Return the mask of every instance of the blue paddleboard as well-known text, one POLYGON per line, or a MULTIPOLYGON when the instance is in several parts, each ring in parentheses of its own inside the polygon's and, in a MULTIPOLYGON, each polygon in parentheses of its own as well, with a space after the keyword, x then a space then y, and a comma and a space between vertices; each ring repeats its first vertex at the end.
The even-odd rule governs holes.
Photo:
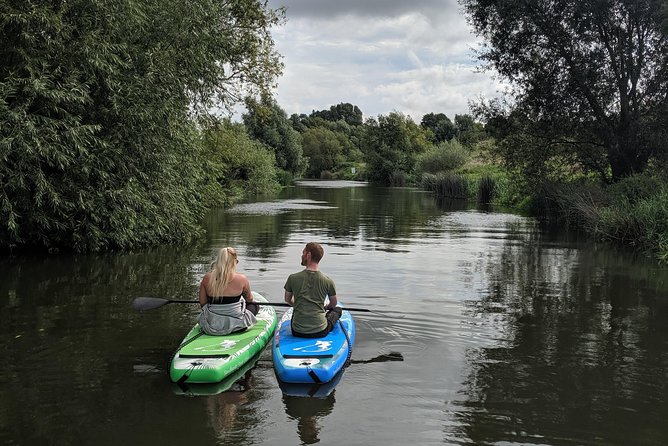
POLYGON ((287 383, 314 383, 318 384, 330 382, 347 364, 354 342, 355 329, 353 319, 350 312, 343 310, 341 318, 332 331, 327 336, 320 338, 301 338, 293 336, 291 332, 291 320, 293 308, 289 308, 284 314, 274 335, 272 349, 274 368, 279 379, 287 383))

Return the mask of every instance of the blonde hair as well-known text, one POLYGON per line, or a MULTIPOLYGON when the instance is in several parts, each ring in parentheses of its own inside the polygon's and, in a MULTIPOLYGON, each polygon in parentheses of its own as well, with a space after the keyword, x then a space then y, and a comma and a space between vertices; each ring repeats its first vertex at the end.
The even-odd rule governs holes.
POLYGON ((220 250, 216 259, 212 264, 210 277, 206 287, 207 295, 214 297, 222 297, 225 288, 233 278, 236 271, 237 255, 236 251, 230 247, 225 247, 220 250))

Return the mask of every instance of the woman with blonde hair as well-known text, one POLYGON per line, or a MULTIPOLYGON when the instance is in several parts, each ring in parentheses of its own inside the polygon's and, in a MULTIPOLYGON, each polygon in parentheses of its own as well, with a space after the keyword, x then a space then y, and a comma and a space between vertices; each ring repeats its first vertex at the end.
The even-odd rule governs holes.
POLYGON ((213 335, 223 335, 244 330, 255 324, 258 307, 254 302, 248 278, 244 275, 236 272, 236 267, 238 260, 236 251, 230 247, 225 247, 220 250, 216 259, 212 264, 210 272, 206 273, 201 282, 199 290, 199 301, 202 308, 198 321, 199 325, 206 334, 213 335))

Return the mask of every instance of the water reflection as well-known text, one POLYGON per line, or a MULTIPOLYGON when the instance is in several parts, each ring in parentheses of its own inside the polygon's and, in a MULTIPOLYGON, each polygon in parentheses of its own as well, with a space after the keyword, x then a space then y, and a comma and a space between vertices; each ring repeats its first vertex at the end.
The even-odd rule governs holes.
POLYGON ((668 371, 668 301, 657 298, 657 291, 666 296, 667 271, 638 255, 630 268, 628 260, 608 248, 589 243, 570 246, 562 240, 557 243, 544 233, 536 232, 520 243, 506 242, 498 257, 484 265, 491 284, 488 295, 470 304, 468 311, 494 321, 499 341, 493 346, 471 349, 466 353, 470 370, 458 400, 452 404, 464 430, 446 435, 447 440, 460 444, 459 438, 465 436, 477 444, 497 444, 503 442, 539 442, 549 444, 667 444, 668 436, 665 430, 655 430, 658 420, 668 416, 664 381, 668 371))
POLYGON ((302 182, 300 186, 285 189, 276 200, 237 206, 229 211, 221 211, 210 214, 206 225, 212 229, 208 235, 210 244, 237 246, 247 244, 249 255, 270 260, 285 245, 291 234, 317 231, 323 239, 335 240, 339 243, 354 241, 360 238, 385 245, 394 245, 404 238, 412 236, 428 221, 442 214, 442 207, 438 205, 430 194, 407 188, 376 188, 371 186, 359 187, 365 183, 344 182, 338 187, 331 187, 330 182, 302 182), (312 188, 312 183, 319 185, 312 188))
POLYGON ((207 215, 207 237, 195 245, 165 247, 144 252, 83 256, 0 257, 0 436, 1 444, 214 444, 239 445, 320 443, 389 445, 486 444, 614 445, 668 444, 668 387, 668 272, 642 257, 590 242, 578 235, 538 227, 532 220, 510 214, 481 212, 460 202, 441 202, 419 190, 321 182, 288 188, 277 199, 247 206, 243 212, 221 210, 207 215), (138 314, 129 305, 136 296, 195 299, 198 282, 220 246, 235 246, 240 254, 239 270, 248 276, 255 290, 280 303, 286 276, 297 270, 304 242, 320 240, 327 250, 321 268, 337 282, 337 292, 346 305, 378 311, 356 314, 356 340, 351 363, 335 389, 293 393, 277 386, 268 349, 247 381, 235 382, 230 389, 212 386, 208 394, 175 395, 168 378, 169 358, 198 315, 197 305, 172 305, 138 314))
POLYGON ((73 420, 91 426, 118 410, 127 410, 115 396, 119 386, 118 377, 124 375, 128 362, 131 370, 134 360, 141 370, 165 369, 168 354, 154 349, 159 345, 163 348, 176 344, 183 333, 174 309, 141 315, 130 310, 129 305, 132 298, 146 293, 161 296, 189 295, 192 291, 190 267, 196 246, 176 252, 173 248, 162 248, 140 253, 93 255, 21 256, 0 259, 0 356, 4 359, 0 371, 0 433, 0 444, 5 434, 29 445, 36 432, 49 443, 72 444, 80 442, 82 431, 63 429, 73 420), (62 404, 80 400, 83 404, 62 404), (89 405, 96 406, 96 410, 89 410, 89 405))
POLYGON ((335 391, 322 398, 312 397, 295 396, 283 394, 283 402, 285 406, 285 412, 290 418, 297 421, 297 433, 303 445, 318 443, 320 441, 319 434, 323 423, 322 419, 331 413, 335 402, 335 391))
POLYGON ((244 407, 249 403, 248 391, 251 387, 252 383, 252 374, 250 370, 245 373, 244 377, 236 382, 236 388, 211 396, 207 398, 207 411, 217 438, 223 445, 232 441, 240 443, 247 442, 244 433, 253 429, 253 425, 247 426, 244 419, 243 414, 244 407))

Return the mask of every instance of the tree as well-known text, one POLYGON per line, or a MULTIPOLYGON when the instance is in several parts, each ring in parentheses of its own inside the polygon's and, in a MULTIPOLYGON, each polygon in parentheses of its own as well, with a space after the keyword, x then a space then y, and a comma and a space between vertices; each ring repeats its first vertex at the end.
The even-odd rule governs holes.
POLYGON ((282 20, 282 12, 269 9, 264 1, 204 2, 195 7, 176 0, 117 0, 106 2, 75 0, 64 2, 33 0, 20 2, 4 2, 0 14, 0 152, 0 247, 25 246, 54 249, 97 250, 116 248, 128 249, 155 243, 184 241, 199 233, 198 222, 206 208, 203 203, 220 193, 197 161, 201 150, 192 112, 204 115, 209 105, 232 106, 241 91, 268 92, 281 68, 268 28, 282 20))
POLYGON ((431 139, 434 144, 437 144, 444 141, 449 141, 457 136, 457 128, 445 114, 441 113, 435 114, 433 112, 424 115, 421 121, 421 127, 431 130, 433 135, 431 139))
POLYGON ((247 113, 243 115, 243 121, 250 136, 263 142, 274 151, 278 167, 295 175, 301 175, 306 167, 306 161, 303 157, 301 136, 292 126, 292 121, 288 119, 284 110, 271 97, 265 96, 259 101, 249 97, 246 101, 247 113))
POLYGON ((466 114, 461 115, 455 115, 455 125, 458 139, 464 146, 469 147, 473 146, 477 142, 485 138, 486 136, 483 124, 475 121, 472 115, 466 114))
POLYGON ((276 164, 274 154, 262 143, 249 137, 243 124, 233 123, 227 119, 207 127, 203 131, 204 159, 210 172, 210 176, 227 191, 226 195, 232 200, 245 196, 275 192, 279 187, 276 177, 276 164))
POLYGON ((644 169, 649 159, 666 149, 662 141, 668 116, 665 98, 668 91, 668 42, 661 30, 660 10, 663 0, 550 0, 538 2, 520 1, 461 0, 468 17, 475 30, 488 42, 480 57, 515 86, 514 109, 524 117, 521 128, 536 145, 536 150, 549 151, 554 147, 570 152, 584 168, 597 169, 598 151, 603 150, 613 181, 644 169))
POLYGON ((398 112, 393 112, 386 116, 380 114, 377 121, 372 119, 367 120, 363 145, 365 153, 365 158, 368 165, 368 175, 370 180, 386 184, 393 184, 393 178, 398 176, 405 177, 413 174, 417 155, 427 150, 430 145, 424 130, 409 118, 398 112))
POLYGON ((343 150, 342 140, 346 140, 345 135, 339 134, 322 127, 315 127, 306 130, 303 135, 303 144, 304 154, 309 160, 309 166, 307 170, 307 175, 311 177, 320 177, 321 172, 333 170, 336 165, 341 161, 341 157, 343 150))
POLYGON ((313 111, 310 116, 311 118, 318 117, 331 122, 342 120, 350 125, 363 125, 363 112, 356 106, 349 103, 341 103, 336 105, 331 106, 329 110, 313 111))

